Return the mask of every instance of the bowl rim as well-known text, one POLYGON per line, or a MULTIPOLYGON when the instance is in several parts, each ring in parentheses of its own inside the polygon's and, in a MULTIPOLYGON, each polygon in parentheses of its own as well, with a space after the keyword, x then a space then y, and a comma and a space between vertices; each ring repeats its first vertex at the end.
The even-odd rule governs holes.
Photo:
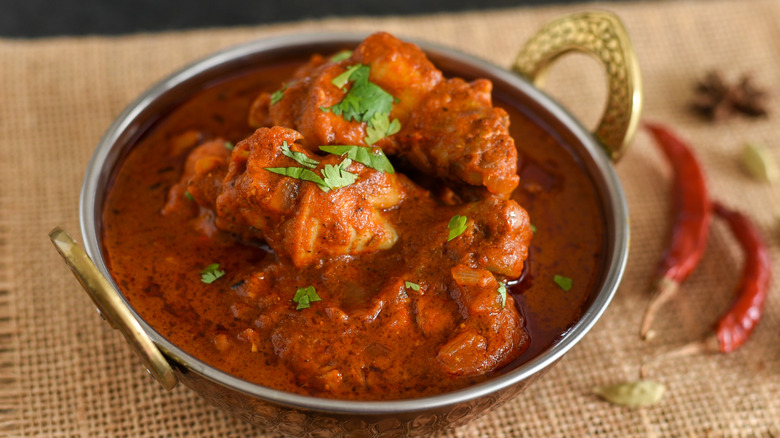
POLYGON ((586 150, 603 182, 600 195, 605 206, 611 206, 612 211, 607 211, 607 231, 614 239, 605 251, 613 256, 603 268, 605 273, 601 289, 577 322, 564 332, 554 344, 533 358, 511 370, 480 383, 447 393, 412 399, 367 401, 331 399, 290 393, 245 381, 209 365, 170 342, 150 326, 132 307, 111 276, 101 253, 96 223, 98 215, 96 208, 98 190, 103 182, 101 174, 116 142, 130 131, 140 129, 131 122, 153 102, 184 82, 219 66, 260 53, 327 44, 357 45, 369 33, 317 32, 263 38, 223 49, 183 67, 154 84, 128 105, 109 127, 98 143, 86 170, 80 196, 80 226, 87 253, 120 294, 121 298, 158 348, 177 365, 217 384, 259 399, 279 405, 326 413, 371 414, 398 414, 443 408, 476 399, 503 390, 535 375, 554 363, 580 341, 599 319, 616 293, 627 263, 629 239, 628 207, 621 184, 609 158, 589 131, 571 114, 549 96, 518 75, 473 55, 445 46, 413 38, 400 38, 417 45, 427 54, 433 53, 487 72, 518 90, 540 105, 567 128, 569 132, 586 150))

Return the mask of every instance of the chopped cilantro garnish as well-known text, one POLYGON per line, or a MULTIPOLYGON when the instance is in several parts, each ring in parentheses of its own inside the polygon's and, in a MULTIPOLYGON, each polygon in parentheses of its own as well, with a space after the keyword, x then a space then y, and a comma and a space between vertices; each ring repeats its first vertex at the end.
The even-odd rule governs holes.
POLYGON ((501 298, 501 305, 502 309, 505 308, 506 304, 507 296, 507 292, 506 287, 504 283, 499 282, 499 286, 497 290, 501 298))
POLYGON ((352 74, 359 68, 365 66, 359 65, 361 64, 357 64, 350 67, 344 72, 335 77, 331 82, 331 83, 339 88, 343 88, 348 82, 352 74))
POLYGON ((326 164, 322 170, 322 173, 324 177, 324 181, 330 189, 340 188, 351 184, 355 182, 357 178, 357 175, 347 171, 346 168, 352 163, 352 159, 346 158, 337 166, 326 164))
POLYGON ((420 286, 419 284, 408 281, 405 281, 405 287, 413 290, 418 291, 420 290, 420 286))
POLYGON ((325 192, 352 184, 356 181, 357 175, 346 170, 352 163, 352 159, 346 158, 338 165, 326 164, 321 171, 323 176, 321 177, 309 169, 315 169, 320 162, 309 157, 304 153, 291 150, 289 146, 285 140, 281 147, 282 154, 292 159, 306 168, 298 167, 286 167, 264 168, 270 172, 317 184, 318 187, 325 192))
POLYGON ((346 158, 337 166, 326 164, 322 170, 323 177, 321 177, 309 169, 298 167, 289 167, 265 168, 267 171, 305 181, 309 181, 315 183, 319 188, 325 192, 347 186, 355 182, 357 178, 357 175, 347 171, 346 168, 352 163, 352 159, 346 158))
POLYGON ((265 170, 278 174, 286 176, 305 181, 309 181, 318 185, 322 190, 326 192, 330 190, 330 188, 322 178, 312 171, 308 169, 299 167, 281 167, 277 168, 265 168, 265 170))
POLYGON ((302 310, 300 309, 310 308, 312 302, 321 301, 321 299, 316 292, 315 288, 313 286, 309 286, 304 288, 298 288, 292 300, 294 302, 298 304, 295 310, 302 310))
POLYGON ((281 89, 277 90, 273 93, 272 94, 270 100, 271 105, 278 103, 284 96, 284 94, 289 85, 290 84, 284 84, 281 89))
POLYGON ((185 191, 184 195, 186 199, 190 201, 194 201, 194 197, 193 196, 189 191, 185 191))
POLYGON ((335 54, 330 58, 330 62, 336 63, 347 59, 352 55, 352 51, 348 50, 343 50, 335 54))
POLYGON ((400 130, 401 125, 398 119, 393 119, 391 123, 389 118, 389 114, 381 113, 376 113, 367 125, 366 130, 366 136, 364 140, 368 145, 372 145, 381 139, 394 134, 400 130))
POLYGON ((448 241, 450 241, 462 234, 466 228, 467 216, 456 215, 451 218, 448 224, 449 234, 448 241))
POLYGON ((219 270, 219 263, 214 263, 207 266, 207 267, 200 271, 201 275, 201 280, 203 283, 210 284, 221 277, 225 275, 225 270, 219 270))
POLYGON ((573 281, 571 278, 559 275, 554 275, 553 280, 559 287, 565 291, 569 291, 572 287, 573 283, 573 281))
POLYGON ((316 168, 318 166, 319 162, 309 157, 305 153, 294 151, 292 151, 286 141, 284 141, 281 148, 282 154, 292 159, 305 167, 312 169, 316 168))
POLYGON ((227 149, 232 151, 234 148, 234 144, 231 142, 227 142, 226 141, 225 146, 227 149))
POLYGON ((530 226, 532 233, 536 233, 537 232, 537 228, 534 224, 530 224, 530 226))
POLYGON ((324 111, 330 111, 348 121, 367 122, 367 135, 365 139, 367 144, 372 144, 380 139, 400 131, 400 122, 396 119, 389 121, 389 115, 392 110, 392 104, 398 101, 390 94, 377 85, 369 80, 370 67, 362 64, 357 64, 350 67, 331 81, 334 85, 340 88, 345 87, 348 82, 352 82, 352 86, 340 103, 329 107, 320 107, 324 111))
POLYGON ((353 82, 352 87, 340 103, 329 108, 335 115, 342 115, 345 120, 350 121, 356 120, 362 122, 369 122, 376 113, 391 113, 394 97, 375 84, 369 81, 370 66, 356 64, 340 75, 333 79, 332 83, 337 86, 342 87, 349 81, 353 82))
POLYGON ((345 155, 350 159, 380 172, 394 174, 394 169, 381 148, 371 148, 354 145, 330 145, 328 146, 320 146, 319 149, 326 152, 338 155, 345 155))

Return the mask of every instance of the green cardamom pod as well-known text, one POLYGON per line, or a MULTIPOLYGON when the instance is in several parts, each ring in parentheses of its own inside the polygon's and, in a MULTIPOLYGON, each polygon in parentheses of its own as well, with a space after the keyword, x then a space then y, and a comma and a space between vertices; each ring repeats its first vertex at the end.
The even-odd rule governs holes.
POLYGON ((629 382, 613 385, 595 388, 594 393, 606 400, 614 404, 625 406, 634 407, 650 406, 659 402, 663 397, 665 390, 665 386, 656 382, 644 380, 642 381, 629 382))
POLYGON ((780 177, 780 170, 770 151, 762 145, 753 143, 748 143, 743 149, 741 158, 743 166, 752 177, 760 181, 767 182, 772 182, 776 180, 780 177))

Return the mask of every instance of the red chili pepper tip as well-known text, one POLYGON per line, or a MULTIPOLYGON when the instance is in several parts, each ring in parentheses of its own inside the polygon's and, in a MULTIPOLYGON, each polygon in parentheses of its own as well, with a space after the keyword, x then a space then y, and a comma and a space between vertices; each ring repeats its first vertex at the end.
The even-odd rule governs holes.
POLYGON ((714 208, 716 215, 727 222, 729 228, 743 250, 745 255, 741 277, 736 292, 736 297, 731 306, 718 322, 716 332, 720 351, 724 353, 732 352, 741 346, 749 338, 762 316, 771 278, 771 263, 768 249, 764 240, 757 228, 748 217, 741 213, 728 208, 716 202, 714 208))

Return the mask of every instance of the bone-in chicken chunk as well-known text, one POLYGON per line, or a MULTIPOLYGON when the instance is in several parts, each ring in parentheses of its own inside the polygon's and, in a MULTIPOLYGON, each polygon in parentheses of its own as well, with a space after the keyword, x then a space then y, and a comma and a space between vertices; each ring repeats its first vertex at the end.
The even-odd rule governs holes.
POLYGON ((457 264, 451 271, 457 286, 453 290, 452 297, 457 302, 463 321, 437 353, 437 359, 442 367, 449 373, 459 375, 478 375, 492 369, 496 369, 510 362, 519 356, 528 346, 528 334, 522 327, 523 321, 516 308, 511 295, 498 293, 499 283, 490 272, 457 264))
POLYGON ((468 265, 510 278, 518 278, 522 273, 532 235, 530 220, 527 212, 514 201, 491 197, 465 205, 458 214, 466 217, 466 229, 460 236, 448 242, 445 247, 450 257, 468 265))
POLYGON ((223 158, 224 150, 205 145, 194 151, 190 160, 193 164, 185 170, 184 177, 194 200, 204 207, 216 210, 215 225, 219 228, 243 236, 251 235, 265 240, 276 253, 290 258, 297 267, 304 267, 324 259, 350 254, 354 255, 390 248, 398 238, 396 231, 384 216, 383 210, 391 208, 404 200, 404 191, 395 174, 384 173, 337 155, 317 156, 309 154, 295 143, 302 138, 299 132, 284 128, 260 128, 251 136, 235 146, 228 164, 223 158), (328 169, 351 179, 345 186, 326 185, 328 169), (305 176, 294 177, 272 172, 272 169, 293 169, 321 179, 322 183, 313 182, 305 176), (310 164, 308 168, 289 156, 295 153, 310 164), (284 147, 288 148, 288 156, 283 153, 284 147))
POLYGON ((506 197, 517 185, 517 154, 514 143, 508 132, 509 120, 505 111, 492 106, 491 94, 492 84, 485 79, 467 83, 458 79, 446 80, 416 45, 403 42, 386 33, 377 33, 364 40, 347 59, 336 62, 315 58, 295 74, 273 98, 266 92, 254 102, 249 120, 257 124, 284 126, 301 132, 305 137, 301 144, 311 150, 326 144, 374 145, 384 149, 387 154, 405 156, 416 167, 426 173, 449 181, 487 188, 488 192, 506 197))
POLYGON ((459 79, 450 79, 443 82, 424 98, 412 113, 410 118, 397 136, 402 146, 399 153, 407 158, 414 166, 428 174, 453 182, 464 182, 471 185, 484 186, 493 194, 510 194, 518 184, 517 165, 517 153, 513 138, 508 134, 509 117, 503 109, 493 107, 491 99, 492 82, 482 79, 469 83, 459 79))

